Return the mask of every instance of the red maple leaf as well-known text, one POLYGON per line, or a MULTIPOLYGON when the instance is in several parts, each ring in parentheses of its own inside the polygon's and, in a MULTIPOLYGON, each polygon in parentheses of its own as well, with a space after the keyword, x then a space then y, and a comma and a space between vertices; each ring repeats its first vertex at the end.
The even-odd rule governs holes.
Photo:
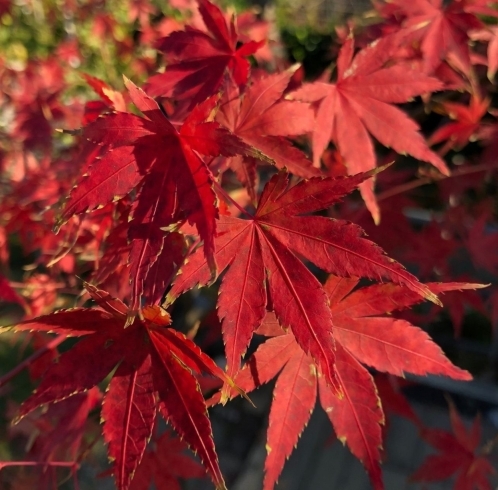
MULTIPOLYGON (((215 254, 220 273, 229 267, 222 281, 218 302, 218 313, 221 320, 230 377, 239 370, 241 356, 245 351, 254 331, 261 323, 265 315, 268 296, 275 314, 283 326, 290 327, 301 348, 312 356, 320 367, 328 383, 338 386, 334 371, 335 350, 330 334, 333 324, 327 297, 320 283, 297 257, 302 257, 326 271, 344 276, 355 275, 378 279, 383 278, 406 285, 420 295, 438 303, 437 297, 399 264, 385 255, 379 247, 362 237, 362 230, 354 224, 308 214, 327 208, 353 190, 372 174, 368 173, 346 178, 314 178, 300 183, 288 189, 288 175, 280 171, 264 188, 255 215, 244 220, 223 215, 218 222, 215 254)), ((206 260, 201 253, 195 253, 182 269, 167 297, 168 302, 197 284, 206 285, 212 280, 206 260)))
POLYGON ((394 2, 403 14, 407 17, 397 35, 402 37, 405 42, 410 43, 418 42, 423 55, 423 68, 425 73, 432 74, 444 59, 470 79, 473 75, 470 57, 469 40, 469 31, 482 28, 482 23, 472 12, 472 2, 466 0, 454 1, 445 4, 440 0, 425 0, 403 1, 398 0, 394 2))
MULTIPOLYGON (((351 451, 364 465, 369 474, 375 489, 383 489, 380 466, 380 449, 382 442, 381 424, 385 421, 374 380, 362 363, 384 372, 401 376, 406 372, 417 374, 441 374, 462 380, 472 379, 469 373, 454 366, 423 331, 407 322, 383 315, 397 309, 407 307, 421 300, 420 296, 406 287, 392 284, 375 285, 351 292, 358 283, 358 279, 346 279, 330 276, 324 288, 327 293, 333 320, 332 334, 335 340, 335 372, 342 389, 342 396, 338 396, 325 381, 312 358, 301 349, 292 334, 283 335, 283 330, 276 323, 272 314, 268 315, 258 333, 277 336, 265 342, 255 353, 236 377, 237 386, 248 392, 269 381, 280 372, 275 388, 269 422, 264 490, 272 489, 287 459, 292 451, 313 410, 318 389, 320 402, 330 419, 338 438, 347 444, 351 451)), ((429 284, 432 290, 439 292, 477 286, 468 284, 450 283, 446 284, 429 284)), ((219 393, 210 403, 220 400, 219 393)))
POLYGON ((486 137, 481 128, 481 120, 488 110, 489 104, 489 100, 480 98, 475 96, 471 98, 469 106, 457 103, 446 102, 441 105, 442 111, 456 121, 445 125, 434 132, 427 142, 432 145, 445 141, 447 142, 439 152, 442 155, 454 148, 458 151, 466 145, 469 141, 473 141, 486 137))
POLYGON ((178 31, 159 41, 157 46, 165 55, 167 62, 167 67, 165 73, 156 75, 150 78, 146 90, 150 95, 159 96, 173 97, 177 100, 188 100, 190 109, 216 92, 220 87, 226 69, 229 69, 236 83, 240 85, 246 84, 249 74, 250 64, 246 57, 255 53, 266 41, 255 42, 251 41, 238 46, 238 36, 234 17, 228 23, 222 11, 218 7, 207 0, 197 0, 200 13, 209 33, 187 26, 186 31, 178 31))
POLYGON ((449 401, 450 417, 453 434, 440 429, 422 428, 421 435, 427 442, 438 450, 438 454, 428 456, 422 464, 410 478, 415 481, 430 482, 444 480, 456 475, 456 480, 454 486, 454 490, 493 490, 488 477, 496 472, 485 451, 479 451, 481 436, 481 424, 480 417, 475 418, 471 428, 467 429, 459 415, 453 402, 449 401))
POLYGON ((169 315, 158 307, 147 307, 141 311, 143 319, 136 318, 128 328, 124 328, 127 317, 127 308, 121 301, 90 285, 85 285, 87 290, 101 308, 78 308, 36 318, 15 326, 16 331, 53 332, 70 336, 83 337, 73 348, 65 352, 50 366, 36 392, 22 404, 20 411, 21 418, 42 404, 56 402, 96 386, 117 366, 105 395, 102 408, 103 432, 118 488, 123 490, 128 488, 133 474, 144 453, 147 442, 151 435, 158 409, 163 416, 199 456, 217 488, 225 488, 215 452, 210 423, 207 415, 205 402, 193 372, 198 373, 205 372, 225 379, 223 372, 194 344, 176 331, 165 327, 170 323, 169 315))
MULTIPOLYGON (((443 173, 447 175, 449 171, 441 158, 430 150, 419 132, 419 126, 403 112, 391 104, 406 102, 413 97, 424 93, 441 89, 443 85, 438 80, 402 66, 386 66, 391 50, 391 38, 385 38, 364 48, 354 57, 354 41, 350 36, 341 48, 337 62, 337 80, 335 84, 320 82, 305 85, 290 95, 294 99, 312 102, 321 101, 317 111, 313 136, 313 155, 317 165, 330 140, 336 145, 351 175, 370 170, 376 167, 376 158, 369 132, 382 144, 402 154, 409 154, 420 160, 431 163, 443 173)), ((359 185, 362 196, 376 222, 381 218, 373 191, 373 179, 359 185)))
MULTIPOLYGON (((297 136, 311 131, 313 126, 313 114, 308 104, 281 99, 287 87, 295 70, 288 70, 282 73, 260 78, 247 88, 242 96, 239 89, 231 80, 227 80, 220 108, 216 116, 216 120, 235 134, 248 144, 257 148, 269 157, 273 159, 277 168, 281 169, 285 168, 295 175, 305 178, 309 178, 320 174, 319 170, 313 167, 311 163, 302 152, 282 136, 297 136)), ((229 159, 228 164, 236 173, 239 179, 248 189, 251 196, 255 201, 256 161, 252 158, 238 156, 229 159)))
MULTIPOLYGON (((83 129, 83 134, 89 141, 83 152, 87 171, 72 190, 59 220, 58 226, 74 214, 82 213, 119 199, 136 189, 137 197, 132 206, 132 220, 129 225, 128 235, 131 245, 129 262, 132 287, 131 310, 137 312, 149 270, 158 259, 165 246, 165 229, 171 231, 187 220, 196 227, 212 270, 215 271, 214 252, 215 218, 218 214, 211 175, 207 167, 198 154, 232 156, 240 153, 268 160, 265 156, 216 123, 209 120, 216 106, 217 98, 213 97, 196 107, 178 129, 168 120, 156 102, 128 80, 125 80, 132 101, 143 112, 145 117, 123 112, 104 115, 83 129)), ((172 253, 178 257, 178 250, 172 253)))

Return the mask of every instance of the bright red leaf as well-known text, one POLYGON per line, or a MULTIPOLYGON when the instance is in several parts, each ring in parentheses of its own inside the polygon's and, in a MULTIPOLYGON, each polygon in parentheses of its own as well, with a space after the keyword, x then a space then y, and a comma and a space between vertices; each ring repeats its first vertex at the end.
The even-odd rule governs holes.
MULTIPOLYGON (((231 80, 227 81, 223 98, 215 120, 226 127, 248 144, 257 148, 274 160, 276 166, 280 169, 286 169, 295 175, 305 178, 309 178, 320 174, 303 153, 283 136, 297 136, 311 131, 313 126, 313 114, 308 104, 282 99, 284 92, 287 88, 295 70, 290 69, 282 73, 260 78, 251 85, 241 94, 237 86, 231 80)), ((236 173, 240 181, 247 187, 252 198, 255 199, 256 162, 254 158, 238 156, 229 159, 228 164, 236 173)))
MULTIPOLYGON (((317 111, 313 136, 313 158, 317 165, 330 140, 336 145, 350 174, 368 171, 376 167, 374 147, 369 133, 385 146, 393 148, 398 153, 411 155, 418 159, 433 164, 438 170, 447 175, 449 171, 443 160, 429 149, 419 131, 418 125, 403 112, 391 104, 406 102, 415 96, 441 89, 443 85, 436 79, 401 66, 386 66, 391 49, 391 38, 386 38, 365 48, 354 57, 354 42, 350 36, 341 49, 337 63, 337 80, 335 84, 320 82, 305 85, 291 94, 291 98, 310 102, 321 101, 317 111)), ((362 195, 376 222, 381 218, 373 191, 373 179, 359 185, 362 195)))
POLYGON ((184 31, 178 31, 159 41, 157 46, 165 55, 167 62, 167 67, 165 73, 156 75, 149 79, 146 91, 153 96, 161 95, 179 100, 188 100, 190 109, 215 93, 220 88, 226 68, 230 71, 236 83, 240 85, 246 84, 249 74, 250 64, 246 57, 256 52, 260 47, 264 45, 265 41, 256 42, 251 41, 238 46, 238 35, 234 18, 227 22, 222 11, 215 5, 208 0, 197 0, 202 18, 208 30, 208 33, 189 27, 184 31))
POLYGON ((455 1, 446 4, 439 0, 416 0, 408 2, 396 0, 395 3, 406 17, 401 29, 398 34, 408 43, 418 42, 423 55, 424 72, 431 75, 441 62, 444 59, 469 78, 473 77, 469 47, 469 30, 482 28, 482 24, 472 11, 471 6, 472 2, 467 0, 455 1))
MULTIPOLYGON (((380 425, 384 423, 384 417, 373 378, 362 364, 370 365, 378 370, 400 375, 409 372, 416 374, 444 374, 456 379, 470 379, 470 374, 454 366, 424 332, 408 323, 382 315, 421 301, 420 296, 404 286, 390 284, 376 285, 351 292, 358 283, 358 279, 345 279, 331 275, 324 287, 327 293, 333 320, 331 331, 335 340, 335 373, 342 390, 341 397, 325 381, 312 358, 304 353, 292 334, 285 335, 269 314, 258 333, 275 336, 261 345, 235 379, 238 386, 248 392, 269 381, 280 372, 275 388, 269 422, 266 463, 265 490, 272 489, 313 410, 318 389, 320 402, 329 417, 337 436, 365 466, 375 489, 383 489, 380 466, 380 449, 382 445, 382 434, 380 425)), ((473 288, 475 284, 431 284, 433 291, 473 288)), ((218 394, 211 402, 221 399, 218 394)))
POLYGON ((142 311, 143 320, 136 318, 128 328, 124 328, 127 317, 127 308, 121 301, 111 297, 105 292, 88 285, 87 290, 101 308, 90 309, 78 308, 36 318, 16 326, 15 331, 29 331, 54 332, 71 336, 83 337, 74 347, 60 356, 47 371, 38 389, 21 407, 19 416, 24 416, 42 404, 53 403, 96 386, 118 365, 104 398, 102 412, 104 438, 108 445, 109 458, 113 461, 113 470, 118 488, 123 490, 128 488, 133 474, 143 455, 147 442, 151 435, 158 407, 164 417, 199 456, 217 488, 225 488, 222 475, 219 469, 205 403, 193 373, 205 372, 226 379, 222 371, 190 341, 172 329, 166 328, 169 323, 169 316, 157 307, 148 307, 142 311))
POLYGON ((95 77, 93 77, 87 74, 83 74, 84 79, 101 98, 105 102, 109 108, 119 112, 126 112, 126 104, 123 95, 110 87, 103 81, 95 77))
MULTIPOLYGON (((392 284, 373 285, 350 293, 358 283, 358 279, 348 279, 331 276, 324 287, 330 299, 334 325, 334 338, 361 362, 378 370, 399 376, 408 373, 423 375, 428 373, 448 376, 455 379, 466 380, 472 379, 469 373, 454 366, 445 356, 442 351, 425 332, 404 320, 384 316, 385 313, 411 306, 421 301, 421 296, 403 286, 392 284)), ((425 286, 435 293, 463 289, 472 289, 483 287, 482 285, 459 283, 430 283, 425 286)))
MULTIPOLYGON (((215 256, 220 272, 229 267, 220 287, 218 306, 226 349, 229 377, 237 372, 243 355, 255 329, 259 327, 264 317, 268 295, 271 299, 271 306, 282 325, 291 329, 302 349, 316 360, 328 383, 340 388, 334 376, 334 347, 330 334, 333 324, 327 298, 321 285, 297 257, 303 257, 328 272, 346 276, 356 275, 378 279, 384 278, 405 285, 420 295, 437 302, 437 297, 399 264, 385 255, 379 247, 362 237, 362 230, 350 223, 308 214, 327 208, 339 200, 372 175, 368 173, 346 178, 315 178, 300 183, 288 189, 288 177, 282 172, 273 177, 262 193, 256 213, 244 220, 225 216, 221 217, 217 225, 218 233, 215 256)), ((208 263, 201 253, 195 253, 182 269, 167 297, 170 303, 180 294, 196 285, 207 285, 211 279, 208 263)))
POLYGON ((204 249, 211 268, 215 271, 214 252, 215 220, 218 214, 210 172, 198 154, 232 156, 240 153, 256 157, 265 158, 262 154, 245 143, 218 124, 209 120, 216 106, 216 97, 212 98, 195 108, 178 130, 169 121, 155 101, 148 96, 131 82, 125 80, 132 101, 143 113, 145 117, 123 112, 104 115, 83 129, 83 134, 90 142, 86 147, 97 150, 86 164, 89 169, 72 190, 59 221, 59 225, 75 214, 86 212, 123 197, 133 190, 137 189, 137 197, 132 207, 132 220, 128 228, 128 237, 131 243, 129 262, 132 287, 131 311, 138 311, 150 269, 159 258, 164 248, 173 244, 174 250, 166 249, 166 253, 175 256, 181 255, 181 240, 165 241, 165 229, 170 231, 186 220, 195 225, 204 245, 204 249), (158 153, 156 149, 164 147, 168 150, 158 153))
MULTIPOLYGON (((53 1, 34 11, 0 0, 1 21, 16 40, 0 58, 0 259, 4 276, 0 276, 0 297, 23 304, 26 318, 38 317, 17 327, 34 332, 22 337, 21 350, 29 343, 35 352, 0 378, 3 394, 14 395, 16 375, 25 369, 39 388, 20 409, 27 414, 9 435, 32 442, 23 461, 0 461, 0 487, 53 489, 70 475, 77 489, 78 471, 101 433, 95 406, 104 398, 101 416, 113 474, 120 490, 178 489, 180 478, 201 475, 205 467, 216 486, 223 487, 203 395, 223 386, 215 398, 222 401, 243 392, 232 379, 249 389, 278 376, 270 418, 265 487, 273 487, 318 398, 339 437, 364 465, 376 490, 382 487, 380 465, 384 415, 372 376, 397 376, 412 372, 468 379, 417 326, 440 315, 435 305, 396 315, 390 313, 449 290, 470 289, 443 299, 457 335, 469 336, 471 314, 485 314, 484 304, 498 319, 498 296, 474 291, 475 284, 422 284, 386 255, 375 242, 426 280, 455 280, 479 275, 493 283, 498 270, 496 220, 498 132, 494 78, 497 66, 496 0, 409 0, 375 1, 379 21, 336 26, 340 45, 328 46, 312 34, 303 47, 338 71, 333 83, 328 72, 314 80, 306 58, 297 72, 287 66, 284 35, 281 46, 271 39, 274 29, 255 11, 233 15, 207 0, 172 0, 162 9, 149 0, 126 0, 124 16, 101 0, 65 1, 63 17, 53 1), (75 85, 74 68, 120 85, 116 77, 122 68, 147 84, 148 96, 126 79, 123 94, 96 78, 83 75, 100 100, 75 85), (374 167, 395 160, 398 152, 432 164, 414 174, 411 157, 379 174, 374 167), (222 372, 190 339, 216 355, 222 333, 228 366, 222 372), (220 277, 216 310, 211 291, 193 292, 173 305, 179 294, 197 284, 207 285, 220 277), (241 361, 254 332, 270 337, 241 370, 241 361), (159 411, 181 437, 151 437, 159 411), (170 318, 159 306, 171 286, 166 302, 187 339, 169 326, 170 318), (370 212, 353 196, 334 204, 359 185, 370 212), (60 234, 50 233, 62 200, 67 201, 57 226, 66 223, 60 234), (450 149, 454 172, 450 179, 441 157, 450 149), (186 458, 182 438, 198 455, 199 464, 186 458), (453 119, 436 128, 434 111, 453 119), (429 149, 422 135, 432 135, 438 156, 429 149), (82 290, 78 275, 100 286, 82 290), (358 277, 385 283, 358 287, 358 277), (377 155, 373 140, 393 149, 377 155), (321 164, 328 176, 354 175, 344 179, 321 178, 321 164), (49 38, 38 35, 46 30, 68 34, 49 38), (78 336, 67 346, 57 347, 67 336, 78 336), (371 215, 378 221, 382 207, 382 226, 373 226, 371 215), (27 39, 22 32, 28 24, 34 28, 27 39), (82 308, 90 296, 98 306, 82 308), (313 150, 313 165, 304 154, 313 150), (322 285, 325 272, 334 274, 322 285)), ((457 490, 490 489, 492 439, 479 448, 480 425, 467 429, 451 407, 453 434, 424 428, 421 433, 439 451, 422 466, 425 480, 454 477, 457 490)), ((402 396, 387 383, 378 387, 383 406, 422 425, 402 396)), ((8 352, 19 347, 18 333, 0 338, 8 352)), ((6 304, 8 317, 20 307, 6 304)))

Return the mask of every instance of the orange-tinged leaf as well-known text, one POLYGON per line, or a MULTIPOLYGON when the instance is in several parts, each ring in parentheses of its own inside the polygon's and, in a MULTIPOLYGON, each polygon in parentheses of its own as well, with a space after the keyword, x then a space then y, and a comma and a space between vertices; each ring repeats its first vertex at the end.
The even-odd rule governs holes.
POLYGON ((117 111, 124 112, 126 111, 126 104, 123 96, 121 93, 114 90, 110 87, 103 81, 97 78, 87 74, 83 73, 82 75, 85 80, 109 107, 117 111))

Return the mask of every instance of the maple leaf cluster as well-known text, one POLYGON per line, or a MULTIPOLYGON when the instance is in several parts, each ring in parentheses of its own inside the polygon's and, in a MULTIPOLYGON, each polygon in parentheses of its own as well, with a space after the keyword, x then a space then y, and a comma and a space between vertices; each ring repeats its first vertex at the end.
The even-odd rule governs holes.
MULTIPOLYGON (((117 489, 179 488, 178 478, 209 476, 218 490, 226 488, 214 443, 208 406, 244 396, 276 377, 268 428, 264 489, 273 489, 318 400, 338 437, 364 465, 375 490, 384 489, 381 470, 384 411, 392 406, 419 425, 402 396, 388 391, 374 373, 396 376, 432 374, 469 382, 470 372, 453 364, 427 332, 417 326, 437 317, 443 293, 456 335, 462 334, 468 304, 497 322, 498 293, 493 286, 485 296, 475 291, 498 278, 496 215, 497 121, 495 76, 497 69, 496 3, 485 0, 375 2, 376 23, 337 28, 335 65, 316 80, 270 51, 269 26, 254 13, 228 14, 210 0, 174 1, 170 6, 192 15, 160 15, 148 0, 127 1, 126 17, 137 31, 123 40, 120 15, 92 0, 93 16, 67 5, 66 19, 79 16, 100 44, 103 59, 116 58, 107 82, 81 69, 79 84, 94 96, 74 95, 64 77, 75 76, 75 65, 84 62, 77 37, 57 46, 59 57, 28 60, 22 68, 0 57, 0 109, 7 122, 0 127, 0 260, 6 269, 0 280, 0 299, 22 310, 18 324, 2 330, 9 343, 28 331, 36 352, 0 380, 1 387, 27 366, 38 387, 17 409, 18 435, 33 426, 42 432, 24 464, 49 469, 42 482, 48 486, 58 480, 57 468, 68 468, 74 477, 84 455, 91 450, 92 413, 98 411, 117 489), (195 302, 196 287, 219 291, 210 311, 219 325, 224 346, 225 370, 218 366, 195 339, 197 325, 188 325, 181 301, 195 302), (14 243, 28 259, 21 283, 7 270, 14 243), (159 430, 159 414, 182 440, 159 430), (418 191, 425 185, 431 190, 434 212, 418 191), (122 84, 111 72, 122 65, 129 66, 122 84), (416 314, 409 309, 426 300, 430 306, 416 314), (196 453, 199 463, 182 453, 187 446, 196 453), (464 256, 468 267, 454 267, 464 256), (58 346, 74 336, 69 348, 58 346)), ((486 455, 477 452, 481 440, 477 424, 469 434, 450 405, 454 436, 423 429, 420 435, 444 453, 427 461, 412 477, 420 481, 443 479, 460 470, 456 488, 471 488, 469 474, 476 474, 476 488, 487 488, 492 469, 486 455)))

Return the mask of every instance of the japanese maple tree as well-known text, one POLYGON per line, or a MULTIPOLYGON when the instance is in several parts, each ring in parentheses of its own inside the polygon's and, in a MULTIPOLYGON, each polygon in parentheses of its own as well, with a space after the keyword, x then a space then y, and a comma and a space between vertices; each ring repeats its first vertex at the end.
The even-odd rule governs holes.
MULTIPOLYGON (((78 18, 93 38, 85 50, 73 36, 53 47, 49 58, 27 60, 23 69, 0 53, 0 115, 5 114, 0 130, 0 260, 5 269, 0 278, 0 299, 14 306, 20 318, 1 330, 8 345, 31 340, 35 351, 0 379, 0 387, 7 386, 26 367, 35 386, 30 396, 9 406, 20 435, 35 427, 39 434, 25 460, 0 462, 0 469, 25 465, 41 470, 41 486, 57 485, 65 468, 78 486, 77 470, 102 434, 117 490, 180 489, 179 478, 208 476, 217 489, 228 488, 218 458, 208 407, 242 396, 251 404, 251 392, 276 378, 270 412, 263 489, 273 489, 318 400, 339 440, 361 461, 375 490, 384 489, 381 467, 385 405, 421 425, 404 398, 376 379, 376 373, 445 376, 461 382, 472 380, 471 366, 456 366, 424 329, 446 303, 456 335, 461 335, 467 305, 498 320, 497 290, 483 296, 480 290, 498 277, 497 236, 494 228, 497 193, 489 181, 498 166, 496 88, 491 82, 496 73, 496 2, 481 0, 375 2, 378 22, 336 30, 340 43, 333 65, 316 80, 269 49, 268 26, 251 11, 239 17, 208 0, 172 1, 162 12, 147 0, 129 0, 123 12, 91 0, 83 11, 68 2, 63 19, 78 18), (223 341, 223 367, 217 365, 197 331, 206 329, 195 302, 206 304, 215 325, 207 335, 223 341), (434 213, 419 227, 412 217, 428 214, 416 189, 431 184, 434 213), (13 247, 20 247, 27 258, 23 279, 7 268, 13 247), (108 76, 93 72, 85 59, 94 47, 109 66, 108 76), (463 162, 458 151, 476 144, 482 161, 463 162), (470 265, 464 272, 453 265, 464 253, 470 265), (198 456, 196 461, 184 452, 187 446, 198 456), (437 123, 423 124, 431 112, 437 123), (92 421, 100 413, 100 430, 92 421)), ((429 482, 458 472, 456 488, 471 488, 473 474, 478 488, 491 488, 492 466, 479 452, 479 424, 467 431, 450 404, 453 435, 423 428, 420 435, 442 452, 428 459, 412 478, 429 482)), ((15 6, 0 2, 1 19, 12 19, 15 6)))

